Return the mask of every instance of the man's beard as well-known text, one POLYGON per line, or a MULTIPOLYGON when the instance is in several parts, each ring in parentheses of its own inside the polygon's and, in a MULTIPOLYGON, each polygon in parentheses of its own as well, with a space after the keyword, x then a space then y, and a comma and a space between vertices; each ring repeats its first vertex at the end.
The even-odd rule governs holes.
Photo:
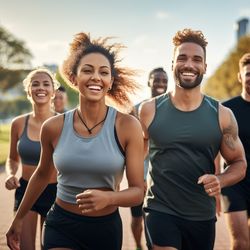
POLYGON ((203 77, 203 74, 199 74, 193 82, 186 82, 182 80, 181 81, 180 73, 179 75, 176 71, 174 74, 174 78, 177 86, 178 86, 185 89, 192 89, 200 85, 202 81, 203 77))

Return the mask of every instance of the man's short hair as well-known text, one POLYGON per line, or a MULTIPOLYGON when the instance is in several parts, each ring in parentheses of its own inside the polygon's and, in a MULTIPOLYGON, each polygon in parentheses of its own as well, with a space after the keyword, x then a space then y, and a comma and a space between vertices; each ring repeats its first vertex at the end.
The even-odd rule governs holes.
POLYGON ((156 68, 150 71, 148 79, 150 79, 154 73, 155 74, 157 72, 162 72, 166 74, 167 75, 166 71, 161 67, 157 67, 159 68, 156 68))

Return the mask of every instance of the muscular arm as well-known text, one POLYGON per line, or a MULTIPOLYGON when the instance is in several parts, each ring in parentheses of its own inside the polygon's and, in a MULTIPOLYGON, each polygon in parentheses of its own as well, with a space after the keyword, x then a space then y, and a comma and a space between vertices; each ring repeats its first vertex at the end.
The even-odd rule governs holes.
POLYGON ((220 152, 225 161, 227 166, 223 173, 218 175, 220 182, 221 188, 232 185, 238 182, 244 178, 246 170, 246 162, 244 149, 238 135, 238 126, 235 118, 231 110, 225 107, 220 106, 220 122, 222 129, 223 136, 221 145, 220 152))

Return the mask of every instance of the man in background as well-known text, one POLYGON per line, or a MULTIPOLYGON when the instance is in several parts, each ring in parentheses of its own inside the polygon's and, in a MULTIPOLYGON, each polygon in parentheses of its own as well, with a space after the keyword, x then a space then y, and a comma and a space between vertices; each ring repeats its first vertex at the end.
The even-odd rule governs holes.
POLYGON ((66 110, 67 105, 68 101, 66 90, 63 86, 60 86, 56 91, 55 93, 54 104, 55 111, 59 113, 64 113, 66 110))
MULTIPOLYGON (((153 69, 149 74, 148 81, 148 86, 150 87, 151 91, 151 97, 154 97, 165 93, 167 89, 168 85, 168 77, 166 71, 161 67, 153 69)), ((135 239, 136 245, 136 250, 141 250, 142 248, 141 242, 143 227, 143 223, 142 204, 140 205, 135 207, 131 207, 131 212, 132 216, 131 227, 134 239, 135 239)), ((149 163, 149 157, 147 157, 144 162, 144 172, 145 190, 146 192, 146 179, 149 163)), ((140 103, 135 106, 135 112, 137 113, 139 107, 141 103, 140 103)))
MULTIPOLYGON (((229 230, 232 242, 232 250, 250 249, 250 240, 249 235, 250 233, 249 228, 250 222, 249 218, 250 214, 250 169, 247 168, 246 176, 243 180, 236 184, 232 186, 222 189, 222 195, 223 199, 224 211, 226 214, 229 230)), ((237 121, 239 129, 239 136, 242 142, 245 151, 247 163, 248 167, 250 164, 250 97, 250 53, 245 53, 241 58, 239 62, 239 66, 238 79, 242 86, 242 90, 241 95, 233 98, 223 103, 223 105, 231 109, 233 112, 237 121)))

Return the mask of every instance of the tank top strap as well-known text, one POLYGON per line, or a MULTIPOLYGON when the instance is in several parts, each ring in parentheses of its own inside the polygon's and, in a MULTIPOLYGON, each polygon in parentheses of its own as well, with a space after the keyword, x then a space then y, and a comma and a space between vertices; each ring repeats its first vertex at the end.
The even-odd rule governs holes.
POLYGON ((27 135, 28 124, 29 116, 31 115, 27 114, 25 117, 25 122, 23 131, 21 136, 26 136, 27 138, 27 135))
POLYGON ((107 116, 105 121, 104 124, 105 129, 112 129, 113 132, 114 129, 116 116, 117 110, 112 107, 108 106, 107 116))

